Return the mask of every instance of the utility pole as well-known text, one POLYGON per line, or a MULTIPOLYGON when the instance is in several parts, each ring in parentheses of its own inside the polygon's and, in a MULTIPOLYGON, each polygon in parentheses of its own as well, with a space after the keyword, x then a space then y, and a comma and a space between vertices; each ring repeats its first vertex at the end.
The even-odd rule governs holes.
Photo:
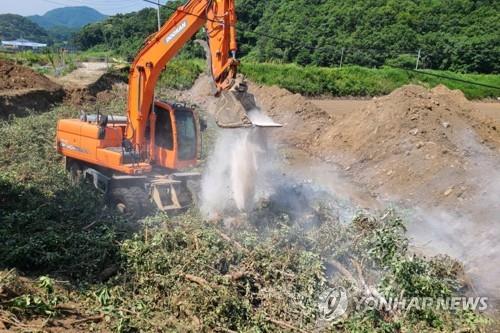
POLYGON ((419 49, 418 52, 417 57, 415 70, 418 70, 420 58, 421 56, 421 49, 419 49))
POLYGON ((341 68, 342 68, 344 55, 344 50, 346 49, 342 48, 341 52, 340 67, 341 68))
POLYGON ((158 31, 160 31, 161 27, 161 23, 160 10, 161 6, 160 4, 160 0, 157 0, 157 5, 158 3, 157 10, 157 15, 158 27, 158 31))

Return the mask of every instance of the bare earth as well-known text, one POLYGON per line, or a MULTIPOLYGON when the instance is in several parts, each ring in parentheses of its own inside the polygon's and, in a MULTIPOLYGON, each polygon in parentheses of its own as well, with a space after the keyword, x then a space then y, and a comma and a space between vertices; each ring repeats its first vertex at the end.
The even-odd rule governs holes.
MULTIPOLYGON (((364 108, 370 104, 370 100, 344 99, 311 99, 310 102, 329 113, 337 115, 344 115, 353 112, 360 112, 364 108)), ((500 122, 500 102, 482 102, 472 101, 471 103, 475 112, 481 115, 493 118, 500 122)))
POLYGON ((107 69, 107 64, 103 62, 84 62, 79 64, 77 69, 67 75, 58 78, 54 77, 51 77, 52 80, 58 83, 63 86, 67 89, 71 89, 84 88, 97 81, 102 75, 106 73, 107 69))
MULTIPOLYGON (((496 264, 500 257, 498 224, 500 220, 500 174, 498 167, 500 160, 500 102, 468 102, 462 97, 443 91, 428 96, 418 89, 414 94, 406 92, 395 96, 397 101, 381 98, 373 101, 357 100, 310 100, 312 104, 326 112, 336 125, 328 126, 322 136, 329 135, 332 145, 320 143, 319 147, 331 153, 322 156, 340 164, 343 177, 351 180, 380 201, 408 208, 413 221, 409 226, 409 230, 414 239, 414 245, 422 252, 429 253, 444 252, 464 261, 469 274, 474 277, 479 289, 496 296, 500 295, 500 285, 496 277, 499 272, 496 264), (415 110, 410 121, 403 118, 394 120, 407 109, 415 110), (425 104, 427 97, 433 105, 425 104), (404 103, 405 97, 412 100, 404 103), (419 98, 425 103, 419 105, 419 98)), ((341 181, 338 188, 346 191, 341 181)), ((353 195, 353 199, 359 203, 359 198, 353 195)), ((319 155, 326 151, 317 150, 319 155)))
MULTIPOLYGON (((500 120, 500 103, 470 102, 458 91, 452 91, 441 85, 431 90, 418 86, 404 86, 389 95, 368 100, 311 100, 278 87, 263 86, 250 83, 250 92, 254 94, 261 109, 285 127, 271 131, 283 154, 284 172, 327 188, 339 198, 350 202, 353 207, 375 209, 394 206, 405 215, 415 250, 427 254, 446 253, 462 261, 478 289, 495 296, 500 296, 500 283, 497 278, 500 273, 500 231, 498 227, 500 212, 500 120)), ((190 103, 195 103, 205 110, 210 110, 211 97, 207 77, 201 77, 190 91, 179 93, 177 97, 190 103)))

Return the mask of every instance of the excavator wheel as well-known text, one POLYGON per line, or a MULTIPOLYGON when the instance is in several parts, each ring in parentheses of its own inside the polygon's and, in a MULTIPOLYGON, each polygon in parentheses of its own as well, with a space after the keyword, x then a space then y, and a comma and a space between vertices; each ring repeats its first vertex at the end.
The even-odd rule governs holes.
POLYGON ((145 217, 150 214, 153 210, 153 206, 150 201, 147 194, 143 189, 138 186, 133 186, 129 187, 116 187, 111 190, 111 201, 116 209, 126 217, 132 219, 140 219, 145 217))
POLYGON ((84 180, 83 171, 82 165, 77 161, 72 159, 68 159, 67 164, 68 176, 71 183, 71 184, 76 185, 80 185, 83 181, 84 180))

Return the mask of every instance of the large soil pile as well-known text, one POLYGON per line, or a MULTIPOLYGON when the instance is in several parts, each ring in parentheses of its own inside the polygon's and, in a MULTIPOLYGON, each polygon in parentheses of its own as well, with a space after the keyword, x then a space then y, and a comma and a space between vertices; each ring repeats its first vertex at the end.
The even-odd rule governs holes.
POLYGON ((67 90, 66 102, 72 105, 84 105, 88 103, 93 104, 97 102, 102 103, 109 103, 115 99, 121 97, 126 99, 126 95, 127 87, 122 85, 126 85, 128 79, 126 75, 121 74, 118 72, 108 72, 99 77, 95 82, 89 84, 82 88, 81 87, 75 88, 70 87, 67 90), (114 88, 119 88, 115 92, 114 88))
POLYGON ((32 89, 55 90, 62 88, 43 75, 39 74, 27 67, 18 65, 13 62, 0 60, 0 76, 2 79, 0 82, 0 92, 32 89))
MULTIPOLYGON (((500 179, 500 171, 496 174, 500 141, 499 122, 479 115, 460 91, 452 91, 442 85, 430 90, 420 86, 410 85, 399 88, 389 95, 371 100, 362 111, 335 113, 329 113, 319 108, 302 96, 280 88, 250 84, 249 91, 254 94, 260 107, 276 121, 282 123, 285 127, 271 131, 278 141, 290 148, 297 148, 325 161, 337 164, 345 170, 345 175, 381 200, 400 201, 411 205, 454 208, 461 207, 480 215, 493 212, 475 204, 481 202, 488 204, 494 196, 486 188, 500 179), (486 193, 485 199, 477 196, 486 193)), ((193 102, 208 110, 212 101, 208 77, 202 75, 190 91, 181 93, 178 98, 193 102)))
POLYGON ((471 182, 472 172, 478 165, 484 165, 481 160, 494 156, 494 152, 500 145, 500 133, 494 123, 485 119, 480 120, 471 115, 473 111, 470 104, 460 92, 451 91, 441 85, 431 91, 419 86, 405 86, 384 97, 375 100, 360 113, 349 114, 335 121, 333 125, 323 127, 317 140, 310 148, 313 154, 338 163, 358 176, 360 181, 380 193, 388 193, 407 198, 418 195, 417 201, 432 202, 446 200, 452 205, 457 198, 463 198, 478 189, 478 181, 471 182))
POLYGON ((37 111, 49 110, 50 105, 61 102, 65 94, 61 86, 53 82, 46 77, 28 68, 9 61, 0 60, 0 95, 0 118, 7 118, 12 114, 19 116, 27 114, 30 110, 37 111))
POLYGON ((388 96, 373 99, 363 111, 339 114, 329 114, 314 105, 301 96, 292 94, 284 89, 251 85, 250 91, 255 94, 263 110, 286 126, 275 131, 277 138, 281 141, 299 148, 328 162, 334 162, 340 165, 359 182, 368 186, 368 190, 396 198, 405 198, 419 195, 418 201, 430 202, 448 200, 452 203, 457 198, 464 198, 469 190, 477 190, 481 182, 471 181, 479 176, 470 174, 479 165, 486 165, 481 159, 495 158, 500 146, 500 129, 494 120, 477 116, 469 102, 460 91, 452 91, 442 85, 430 90, 420 86, 408 85, 396 90, 388 96))

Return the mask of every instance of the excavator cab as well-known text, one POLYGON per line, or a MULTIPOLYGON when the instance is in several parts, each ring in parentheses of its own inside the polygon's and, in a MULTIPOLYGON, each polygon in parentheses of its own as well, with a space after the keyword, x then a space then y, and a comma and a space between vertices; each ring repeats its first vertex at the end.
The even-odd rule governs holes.
POLYGON ((183 169, 195 166, 197 162, 200 136, 200 127, 197 113, 184 105, 176 103, 172 104, 161 101, 156 101, 150 121, 149 125, 146 129, 146 140, 151 148, 150 153, 150 158, 153 165, 173 170, 183 169))
POLYGON ((147 215, 154 206, 161 211, 169 212, 181 210, 190 206, 193 200, 193 194, 187 183, 199 180, 199 173, 183 171, 197 165, 201 138, 199 118, 196 111, 182 104, 165 102, 157 100, 150 114, 145 136, 147 149, 141 154, 136 153, 128 140, 124 139, 127 122, 127 117, 98 114, 94 115, 81 114, 80 119, 63 119, 58 122, 56 139, 58 151, 66 156, 66 166, 72 179, 75 183, 85 180, 90 182, 99 190, 107 195, 119 210, 137 218, 147 215))

